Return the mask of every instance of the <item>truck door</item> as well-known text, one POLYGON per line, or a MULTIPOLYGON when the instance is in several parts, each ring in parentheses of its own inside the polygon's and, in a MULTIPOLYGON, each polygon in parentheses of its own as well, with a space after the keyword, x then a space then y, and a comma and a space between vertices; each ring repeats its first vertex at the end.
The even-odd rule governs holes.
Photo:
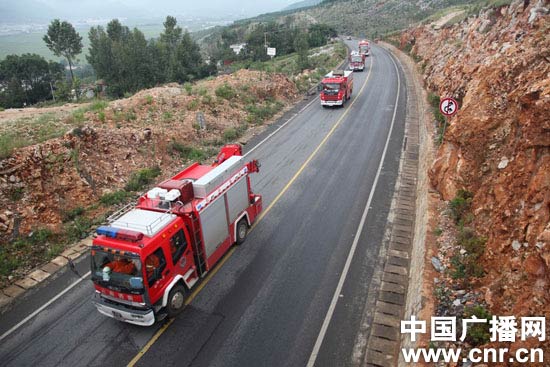
POLYGON ((152 304, 156 303, 161 298, 170 279, 169 275, 170 271, 167 265, 166 257, 162 247, 159 247, 157 250, 146 257, 144 263, 144 269, 145 275, 149 289, 149 296, 152 304))
POLYGON ((187 238, 183 230, 184 229, 179 229, 170 239, 170 256, 173 266, 175 273, 183 275, 188 268, 188 265, 192 263, 192 258, 187 258, 192 255, 192 254, 189 248, 187 238))

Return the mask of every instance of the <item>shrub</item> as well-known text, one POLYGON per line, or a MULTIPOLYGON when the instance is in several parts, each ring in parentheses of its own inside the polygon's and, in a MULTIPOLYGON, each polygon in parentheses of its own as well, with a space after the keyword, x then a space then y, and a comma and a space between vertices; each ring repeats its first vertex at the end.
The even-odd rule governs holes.
MULTIPOLYGON (((488 343, 490 339, 490 326, 488 322, 486 323, 479 323, 469 324, 466 339, 472 346, 479 346, 488 343)), ((466 308, 464 312, 464 318, 470 319, 474 316, 480 319, 484 319, 489 320, 493 317, 488 310, 484 306, 480 305, 475 306, 466 308)))
POLYGON ((163 113, 162 117, 165 122, 168 122, 172 120, 173 116, 171 112, 166 111, 166 112, 163 113))
POLYGON ((107 106, 108 108, 108 102, 101 100, 99 100, 92 103, 86 108, 87 110, 96 112, 103 111, 107 106))
POLYGON ((248 113, 247 120, 248 122, 256 124, 262 124, 266 120, 270 118, 278 112, 282 108, 283 104, 279 101, 271 102, 267 101, 264 105, 257 106, 259 105, 247 105, 246 109, 248 113))
POLYGON ((199 105, 199 101, 196 99, 194 99, 187 104, 187 109, 191 111, 196 111, 199 105))
POLYGON ((128 192, 123 190, 119 190, 119 191, 108 193, 104 195, 100 198, 100 202, 105 205, 109 206, 110 205, 115 205, 125 201, 130 197, 132 196, 132 194, 128 192))
POLYGON ((229 84, 225 83, 224 84, 217 88, 215 91, 216 96, 229 100, 234 98, 236 96, 236 92, 235 91, 229 84))
POLYGON ((207 157, 206 156, 205 152, 199 149, 192 147, 190 147, 175 141, 172 141, 168 147, 169 151, 179 154, 181 158, 190 160, 195 161, 200 161, 207 157))
POLYGON ((85 210, 83 207, 79 206, 65 212, 63 216, 63 222, 67 222, 75 219, 75 218, 84 214, 85 210))
POLYGON ((470 209, 473 196, 474 195, 470 192, 461 188, 457 193, 456 198, 452 199, 449 205, 451 210, 451 215, 453 219, 457 224, 461 222, 465 217, 465 216, 470 209))
POLYGON ((100 111, 98 114, 98 119, 102 122, 104 123, 106 119, 106 116, 104 111, 100 111))
POLYGON ((223 133, 223 137, 225 141, 231 141, 239 137, 236 129, 234 128, 227 128, 229 129, 225 129, 223 133))
POLYGON ((125 187, 125 191, 138 191, 143 189, 146 185, 150 184, 153 180, 155 178, 161 173, 161 169, 157 166, 158 167, 145 168, 133 173, 125 187))
POLYGON ((186 91, 188 95, 191 95, 192 93, 192 84, 188 82, 184 83, 183 87, 185 91, 186 91))
POLYGON ((66 225, 65 230, 65 236, 69 242, 75 242, 87 237, 89 233, 91 226, 91 222, 87 217, 81 216, 76 218, 72 223, 66 225))
POLYGON ((145 103, 149 105, 153 103, 153 97, 150 95, 146 95, 145 98, 145 103))

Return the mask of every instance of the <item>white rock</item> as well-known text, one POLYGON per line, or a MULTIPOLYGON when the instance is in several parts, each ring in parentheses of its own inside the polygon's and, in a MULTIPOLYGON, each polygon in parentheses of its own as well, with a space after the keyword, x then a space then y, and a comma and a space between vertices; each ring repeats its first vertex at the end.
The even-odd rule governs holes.
POLYGON ((461 305, 461 300, 459 299, 455 299, 453 302, 453 306, 455 306, 456 307, 461 305))
POLYGON ((518 251, 521 247, 521 243, 519 241, 515 240, 512 243, 512 248, 516 251, 518 251))
POLYGON ((498 169, 502 169, 506 168, 509 162, 508 158, 506 157, 502 157, 501 160, 498 165, 498 169))
POLYGON ((544 248, 545 244, 542 242, 537 242, 535 246, 539 249, 540 249, 544 248))

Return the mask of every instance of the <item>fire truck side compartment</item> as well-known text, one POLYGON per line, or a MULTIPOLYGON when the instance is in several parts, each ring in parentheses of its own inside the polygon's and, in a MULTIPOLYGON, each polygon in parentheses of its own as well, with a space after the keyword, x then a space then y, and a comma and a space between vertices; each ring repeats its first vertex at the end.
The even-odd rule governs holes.
POLYGON ((240 168, 244 165, 244 158, 241 156, 232 156, 226 160, 221 164, 194 182, 193 181, 193 186, 195 197, 199 198, 203 198, 228 179, 240 168))

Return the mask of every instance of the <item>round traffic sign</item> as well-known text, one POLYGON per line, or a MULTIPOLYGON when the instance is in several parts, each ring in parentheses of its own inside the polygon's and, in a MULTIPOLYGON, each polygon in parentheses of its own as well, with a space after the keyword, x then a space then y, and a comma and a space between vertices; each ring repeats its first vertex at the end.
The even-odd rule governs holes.
POLYGON ((448 97, 443 99, 440 102, 440 111, 443 115, 447 116, 451 116, 455 114, 458 110, 458 104, 456 100, 452 98, 448 97))

